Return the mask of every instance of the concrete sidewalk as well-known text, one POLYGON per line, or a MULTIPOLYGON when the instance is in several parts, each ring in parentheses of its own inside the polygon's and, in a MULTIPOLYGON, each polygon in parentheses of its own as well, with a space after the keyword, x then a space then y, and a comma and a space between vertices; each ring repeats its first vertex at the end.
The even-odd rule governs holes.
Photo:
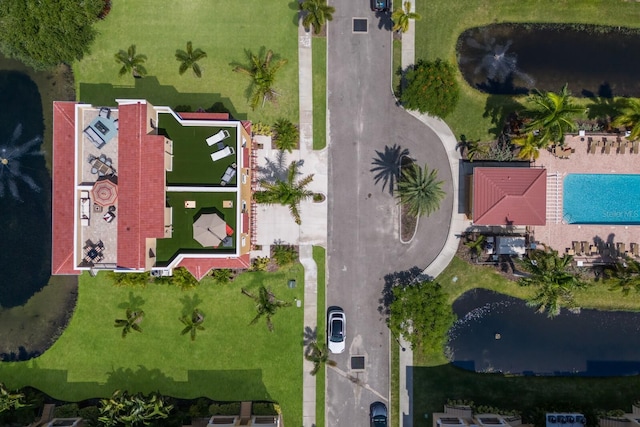
MULTIPOLYGON (((459 244, 459 236, 470 225, 460 210, 457 196, 463 183, 459 183, 459 155, 457 151, 457 139, 446 123, 441 119, 414 111, 407 111, 435 132, 446 150, 452 175, 452 182, 454 194, 452 216, 446 241, 441 251, 433 262, 422 271, 426 275, 435 278, 448 266, 455 255, 459 244)), ((400 350, 399 361, 399 411, 400 425, 404 427, 413 427, 413 379, 411 374, 413 363, 413 353, 409 344, 401 338, 400 343, 405 351, 400 350)), ((402 34, 402 45, 401 58, 403 70, 415 63, 415 22, 411 21, 408 31, 402 34)), ((415 5, 412 1, 411 11, 415 13, 415 5)))

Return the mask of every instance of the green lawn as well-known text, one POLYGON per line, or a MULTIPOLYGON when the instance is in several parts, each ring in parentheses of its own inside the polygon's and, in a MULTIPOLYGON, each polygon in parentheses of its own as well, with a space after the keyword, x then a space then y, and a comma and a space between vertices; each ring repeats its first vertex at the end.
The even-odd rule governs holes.
MULTIPOLYGON (((424 414, 442 411, 442 405, 449 399, 467 399, 479 404, 490 405, 504 409, 519 409, 529 416, 533 416, 533 408, 540 406, 562 410, 579 410, 592 415, 595 408, 629 410, 631 404, 637 399, 637 388, 640 384, 640 377, 607 378, 531 377, 506 376, 499 374, 479 374, 463 370, 450 365, 442 353, 425 353, 419 350, 414 352, 414 426, 431 426, 431 418, 424 418, 424 414)), ((447 294, 451 303, 463 293, 474 288, 485 288, 520 298, 528 298, 534 289, 522 287, 498 274, 490 267, 471 265, 456 256, 447 268, 437 279, 447 294)), ((619 292, 610 292, 607 286, 597 282, 591 282, 587 289, 574 292, 577 305, 587 308, 640 310, 640 294, 632 293, 626 297, 619 292)))
POLYGON ((240 293, 241 286, 255 292, 262 284, 272 289, 278 298, 292 302, 303 299, 304 277, 302 266, 297 264, 288 270, 274 273, 244 273, 229 285, 214 285, 208 277, 195 290, 183 291, 168 285, 150 285, 145 288, 117 288, 112 286, 104 272, 93 278, 86 274, 81 277, 77 307, 68 327, 54 345, 40 357, 27 362, 0 363, 0 378, 11 388, 34 386, 56 398, 71 401, 110 395, 116 388, 147 393, 156 390, 164 394, 184 398, 203 396, 222 401, 245 400, 272 400, 281 403, 286 425, 300 425, 302 418, 302 362, 301 358, 303 310, 295 305, 282 309, 273 318, 275 330, 270 333, 263 320, 254 325, 248 325, 255 314, 254 301, 240 293), (114 319, 123 317, 126 308, 132 301, 145 312, 141 333, 133 332, 123 340, 119 330, 113 327, 114 319), (199 332, 194 342, 179 334, 183 326, 177 319, 196 306, 206 315, 205 330, 199 332), (287 280, 295 278, 299 285, 293 289, 288 289, 287 280))
MULTIPOLYGON (((157 259, 159 264, 167 263, 180 251, 184 253, 212 253, 212 247, 203 248, 201 244, 193 239, 193 223, 202 213, 217 213, 233 230, 237 232, 236 208, 223 208, 223 201, 230 199, 235 201, 235 193, 184 192, 167 192, 168 205, 173 208, 172 221, 173 233, 171 238, 157 240, 157 259), (196 201, 196 209, 185 208, 185 201, 196 201)), ((234 253, 235 246, 225 247, 221 246, 214 251, 220 253, 234 253)), ((238 238, 235 232, 232 237, 238 238)))
MULTIPOLYGON (((225 127, 230 136, 223 142, 236 150, 234 154, 214 162, 209 155, 215 150, 206 143, 206 139, 219 131, 221 127, 183 126, 170 114, 160 114, 158 126, 165 135, 173 141, 173 170, 167 173, 167 185, 219 185, 226 170, 233 163, 237 163, 238 149, 236 145, 237 129, 232 127, 225 127)), ((235 186, 237 179, 237 173, 230 182, 229 186, 235 186)))
MULTIPOLYGON (((514 0, 491 1, 487 0, 472 0, 461 2, 453 2, 445 0, 437 0, 428 2, 416 2, 417 12, 422 15, 422 20, 416 22, 416 59, 424 58, 429 59, 442 58, 456 64, 455 48, 458 36, 466 29, 494 23, 513 22, 579 23, 635 27, 640 27, 640 10, 634 2, 591 0, 531 0, 526 2, 514 0)), ((492 121, 492 111, 503 104, 511 102, 512 97, 496 96, 487 96, 470 87, 458 72, 458 77, 461 87, 461 96, 455 112, 445 120, 458 138, 463 134, 470 140, 480 139, 487 140, 495 138, 494 134, 488 131, 496 125, 492 121)))
MULTIPOLYGON (((325 277, 326 259, 326 252, 325 248, 318 246, 313 246, 313 257, 317 266, 317 343, 325 343, 325 330, 324 326, 326 323, 325 291, 326 281, 325 277)), ((316 375, 316 427, 325 427, 325 373, 326 369, 324 365, 316 375)))
POLYGON ((113 105, 115 97, 145 98, 157 105, 173 106, 180 104, 192 105, 193 109, 210 107, 219 102, 236 117, 271 123, 281 116, 297 122, 298 106, 297 10, 286 1, 266 2, 259 0, 236 1, 226 0, 212 2, 208 0, 194 0, 164 3, 160 6, 153 0, 113 0, 111 11, 105 20, 95 25, 99 33, 91 48, 91 54, 74 66, 78 99, 84 102, 113 105), (249 85, 249 77, 232 71, 234 64, 248 64, 246 49, 258 54, 261 48, 269 49, 289 62, 278 73, 275 87, 280 95, 277 106, 269 105, 251 112, 247 101, 246 90, 249 85), (114 59, 114 54, 121 49, 126 50, 130 44, 136 44, 138 53, 147 55, 146 67, 150 75, 136 83, 131 76, 118 77, 119 66, 114 59), (186 49, 186 41, 193 41, 193 48, 202 48, 208 56, 199 62, 203 70, 203 78, 197 78, 189 71, 181 76, 177 73, 179 64, 175 57, 176 49, 186 49))
POLYGON ((326 147, 326 112, 327 108, 326 91, 326 57, 327 43, 326 38, 315 37, 312 41, 312 63, 313 85, 313 148, 319 150, 326 147))

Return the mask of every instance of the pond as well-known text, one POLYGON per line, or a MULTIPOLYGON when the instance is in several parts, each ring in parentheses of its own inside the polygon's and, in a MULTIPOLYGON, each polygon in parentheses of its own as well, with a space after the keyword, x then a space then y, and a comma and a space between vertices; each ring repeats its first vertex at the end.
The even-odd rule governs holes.
POLYGON ((4 226, 0 244, 0 360, 23 360, 40 354, 51 345, 64 328, 73 310, 77 292, 77 277, 51 278, 51 181, 46 161, 51 145, 46 139, 50 138, 51 131, 45 129, 45 123, 52 123, 44 116, 43 105, 49 106, 53 96, 59 95, 63 90, 59 84, 59 75, 48 73, 36 73, 25 69, 20 63, 0 57, 0 223, 4 226), (42 100, 40 90, 44 86, 46 96, 42 100), (35 83, 32 76, 40 83, 35 83))
POLYGON ((563 309, 559 316, 550 319, 544 314, 537 314, 534 308, 527 307, 525 301, 483 289, 476 289, 465 293, 453 303, 453 309, 458 319, 449 332, 448 355, 453 364, 464 369, 480 372, 500 372, 513 374, 563 376, 571 375, 582 376, 609 376, 636 375, 640 373, 640 313, 628 312, 610 312, 584 309, 577 315, 563 309))
POLYGON ((567 82, 573 95, 587 97, 640 96, 640 81, 637 77, 637 70, 640 66, 640 57, 636 54, 640 49, 640 31, 626 28, 585 25, 573 26, 565 25, 495 24, 482 27, 471 28, 460 35, 457 44, 458 65, 466 81, 473 87, 485 92, 495 94, 525 94, 532 88, 557 92, 567 82))

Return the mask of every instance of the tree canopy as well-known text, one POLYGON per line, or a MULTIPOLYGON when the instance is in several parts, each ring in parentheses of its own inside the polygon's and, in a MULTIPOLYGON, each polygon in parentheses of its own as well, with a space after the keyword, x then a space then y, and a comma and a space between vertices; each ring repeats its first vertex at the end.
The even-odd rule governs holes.
POLYGON ((444 346, 447 332, 454 320, 454 316, 446 295, 442 290, 440 285, 434 282, 428 281, 412 285, 393 287, 393 301, 390 305, 389 329, 396 336, 402 335, 411 345, 413 349, 419 346, 424 349, 442 350, 444 346))
POLYGON ((97 34, 92 25, 97 19, 104 6, 104 0, 41 0, 36 2, 29 0, 1 0, 0 5, 0 51, 6 56, 17 59, 35 69, 49 69, 63 62, 68 64, 81 59, 89 51, 89 47, 97 34))
POLYGON ((420 60, 414 65, 408 69, 405 76, 406 86, 401 89, 401 101, 405 107, 411 110, 417 110, 422 113, 428 113, 443 118, 450 114, 456 107, 459 97, 459 87, 455 77, 455 69, 451 64, 440 59, 433 61, 420 60))

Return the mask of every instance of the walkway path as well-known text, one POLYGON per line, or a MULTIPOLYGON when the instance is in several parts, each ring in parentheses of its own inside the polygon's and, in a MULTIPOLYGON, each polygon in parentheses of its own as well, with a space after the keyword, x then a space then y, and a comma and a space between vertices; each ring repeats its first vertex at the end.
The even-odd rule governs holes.
MULTIPOLYGON (((470 224, 465 219, 464 214, 459 213, 458 195, 462 185, 459 181, 459 154, 457 150, 457 140, 448 125, 441 119, 414 111, 407 111, 412 115, 434 131, 442 143, 447 153, 451 170, 453 191, 454 194, 452 216, 446 241, 440 253, 436 258, 423 272, 427 276, 436 277, 447 267, 455 255, 459 244, 459 236, 470 224)), ((401 427, 413 427, 413 380, 412 375, 413 353, 409 344, 401 338, 400 342, 405 351, 400 350, 399 363, 399 415, 401 427)), ((402 35, 401 65, 403 70, 415 63, 415 22, 411 21, 408 31, 402 35)), ((415 2, 411 2, 411 11, 415 13, 415 2)))

